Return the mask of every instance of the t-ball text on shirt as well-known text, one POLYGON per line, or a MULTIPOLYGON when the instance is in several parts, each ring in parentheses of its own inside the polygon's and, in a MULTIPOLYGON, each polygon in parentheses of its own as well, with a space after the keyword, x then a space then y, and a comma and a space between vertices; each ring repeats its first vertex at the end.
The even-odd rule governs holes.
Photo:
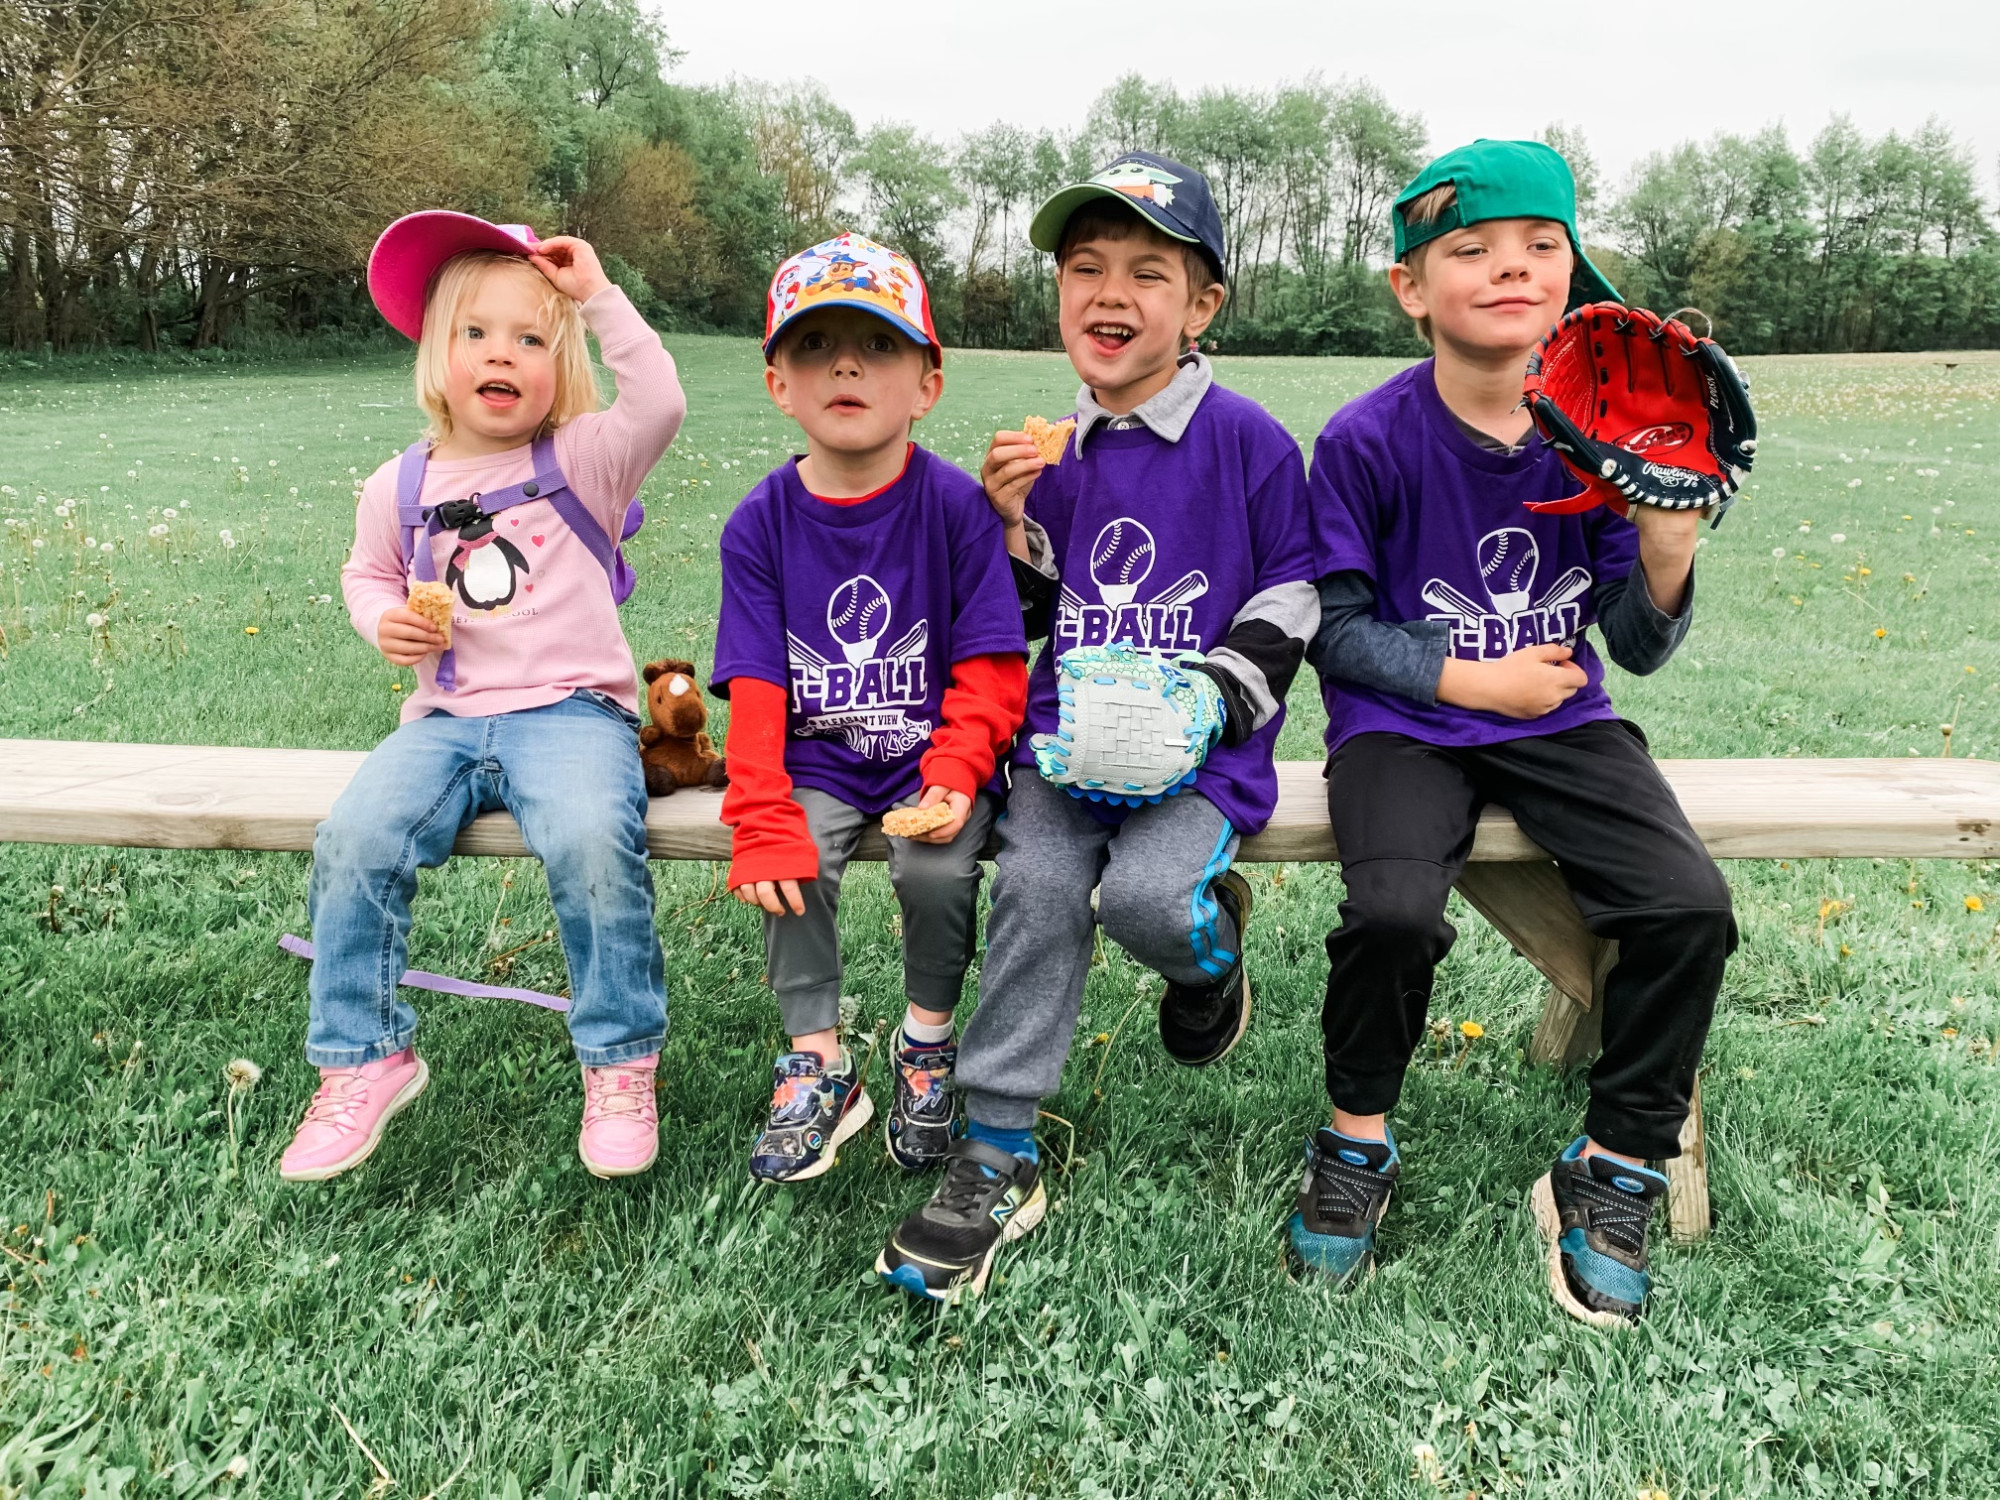
POLYGON ((1074 647, 1126 643, 1139 649, 1167 654, 1202 650, 1202 640, 1194 625, 1192 602, 1207 593, 1210 581, 1200 569, 1193 570, 1146 600, 1137 597, 1150 576, 1157 553, 1153 534, 1134 518, 1120 517, 1102 526, 1089 552, 1089 570, 1100 601, 1092 605, 1066 583, 1060 593, 1054 631, 1057 653, 1074 647))
POLYGON ((890 644, 887 637, 895 614, 885 588, 864 573, 839 584, 828 598, 826 626, 845 660, 835 662, 793 632, 787 631, 791 709, 800 721, 792 729, 794 736, 840 738, 855 754, 893 761, 929 739, 934 725, 928 718, 912 718, 903 710, 924 705, 930 699, 927 666, 929 623, 921 621, 890 644))
POLYGON ((1459 659, 1494 660, 1533 645, 1571 643, 1582 629, 1583 599, 1594 581, 1589 570, 1572 566, 1539 596, 1533 592, 1541 555, 1532 534, 1523 528, 1507 527, 1488 532, 1477 544, 1477 562, 1490 607, 1482 605, 1442 578, 1433 577, 1423 586, 1420 597, 1434 610, 1426 618, 1451 625, 1451 654, 1459 659))

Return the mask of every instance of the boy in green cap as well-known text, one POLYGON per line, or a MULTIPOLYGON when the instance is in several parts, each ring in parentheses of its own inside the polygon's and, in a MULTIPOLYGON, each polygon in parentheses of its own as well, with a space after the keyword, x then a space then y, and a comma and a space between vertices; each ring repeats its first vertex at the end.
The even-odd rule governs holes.
POLYGON ((1527 504, 1564 498, 1577 487, 1520 406, 1526 361, 1566 309, 1617 295, 1583 253, 1575 228, 1574 183, 1562 156, 1538 142, 1479 141, 1434 160, 1396 200, 1391 287, 1435 354, 1335 413, 1316 445, 1309 485, 1321 624, 1310 651, 1326 701, 1329 803, 1346 885, 1341 926, 1331 933, 1323 1030, 1332 1122, 1310 1141, 1291 1242, 1307 1268, 1344 1280, 1367 1266, 1401 1161, 1386 1120, 1424 1027, 1435 968, 1456 936, 1443 915, 1485 803, 1501 804, 1558 863, 1590 931, 1620 945, 1603 990, 1603 1055, 1591 1071, 1587 1126, 1533 1189, 1554 1298, 1573 1317, 1605 1327, 1639 1318, 1649 1290, 1646 1229, 1666 1179, 1646 1163, 1674 1156, 1735 927, 1728 888, 1647 752, 1644 734, 1613 711, 1587 630, 1596 624, 1611 658, 1638 675, 1663 666, 1689 628, 1698 511, 1536 513, 1527 504))

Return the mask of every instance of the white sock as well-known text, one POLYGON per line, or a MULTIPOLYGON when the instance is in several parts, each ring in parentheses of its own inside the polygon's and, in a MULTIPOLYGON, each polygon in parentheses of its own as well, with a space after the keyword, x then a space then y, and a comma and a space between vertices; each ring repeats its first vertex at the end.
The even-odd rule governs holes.
POLYGON ((907 1010, 901 1028, 905 1042, 927 1046, 941 1044, 951 1039, 953 1028, 951 1021, 936 1025, 929 1025, 916 1020, 913 1010, 907 1010))

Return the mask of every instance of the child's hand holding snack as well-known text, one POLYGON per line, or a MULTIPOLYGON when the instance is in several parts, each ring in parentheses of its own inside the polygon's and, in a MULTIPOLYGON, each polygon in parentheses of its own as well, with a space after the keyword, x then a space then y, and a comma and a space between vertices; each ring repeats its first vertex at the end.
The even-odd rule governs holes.
POLYGON ((440 630, 422 615, 407 607, 392 607, 384 612, 378 625, 377 647, 389 662, 400 667, 414 666, 426 657, 448 649, 448 640, 440 630))
POLYGON ((885 835, 926 843, 950 845, 961 832, 973 807, 973 799, 962 793, 935 784, 925 788, 915 807, 899 807, 884 815, 882 827, 885 835))

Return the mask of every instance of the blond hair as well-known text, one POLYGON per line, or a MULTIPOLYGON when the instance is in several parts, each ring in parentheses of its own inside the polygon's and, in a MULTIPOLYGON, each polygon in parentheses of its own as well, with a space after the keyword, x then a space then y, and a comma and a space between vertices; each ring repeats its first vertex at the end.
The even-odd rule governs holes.
POLYGON ((546 436, 577 415, 599 408, 598 384, 578 303, 553 285, 522 256, 489 251, 470 251, 451 257, 433 276, 428 288, 415 368, 415 392, 418 405, 429 417, 429 436, 435 441, 448 440, 454 428, 445 393, 452 359, 462 357, 465 308, 488 275, 504 272, 524 276, 538 298, 538 315, 548 339, 556 377, 552 408, 535 436, 546 436))
MULTIPOLYGON (((1457 195, 1455 183, 1446 182, 1420 195, 1402 208, 1401 213, 1405 224, 1412 227, 1424 227, 1436 222, 1449 209, 1456 205, 1457 195)), ((1428 240, 1404 252, 1401 261, 1413 274, 1420 274, 1420 259, 1433 241, 1428 240)), ((1427 347, 1434 347, 1430 319, 1426 316, 1415 319, 1417 330, 1427 347)))

